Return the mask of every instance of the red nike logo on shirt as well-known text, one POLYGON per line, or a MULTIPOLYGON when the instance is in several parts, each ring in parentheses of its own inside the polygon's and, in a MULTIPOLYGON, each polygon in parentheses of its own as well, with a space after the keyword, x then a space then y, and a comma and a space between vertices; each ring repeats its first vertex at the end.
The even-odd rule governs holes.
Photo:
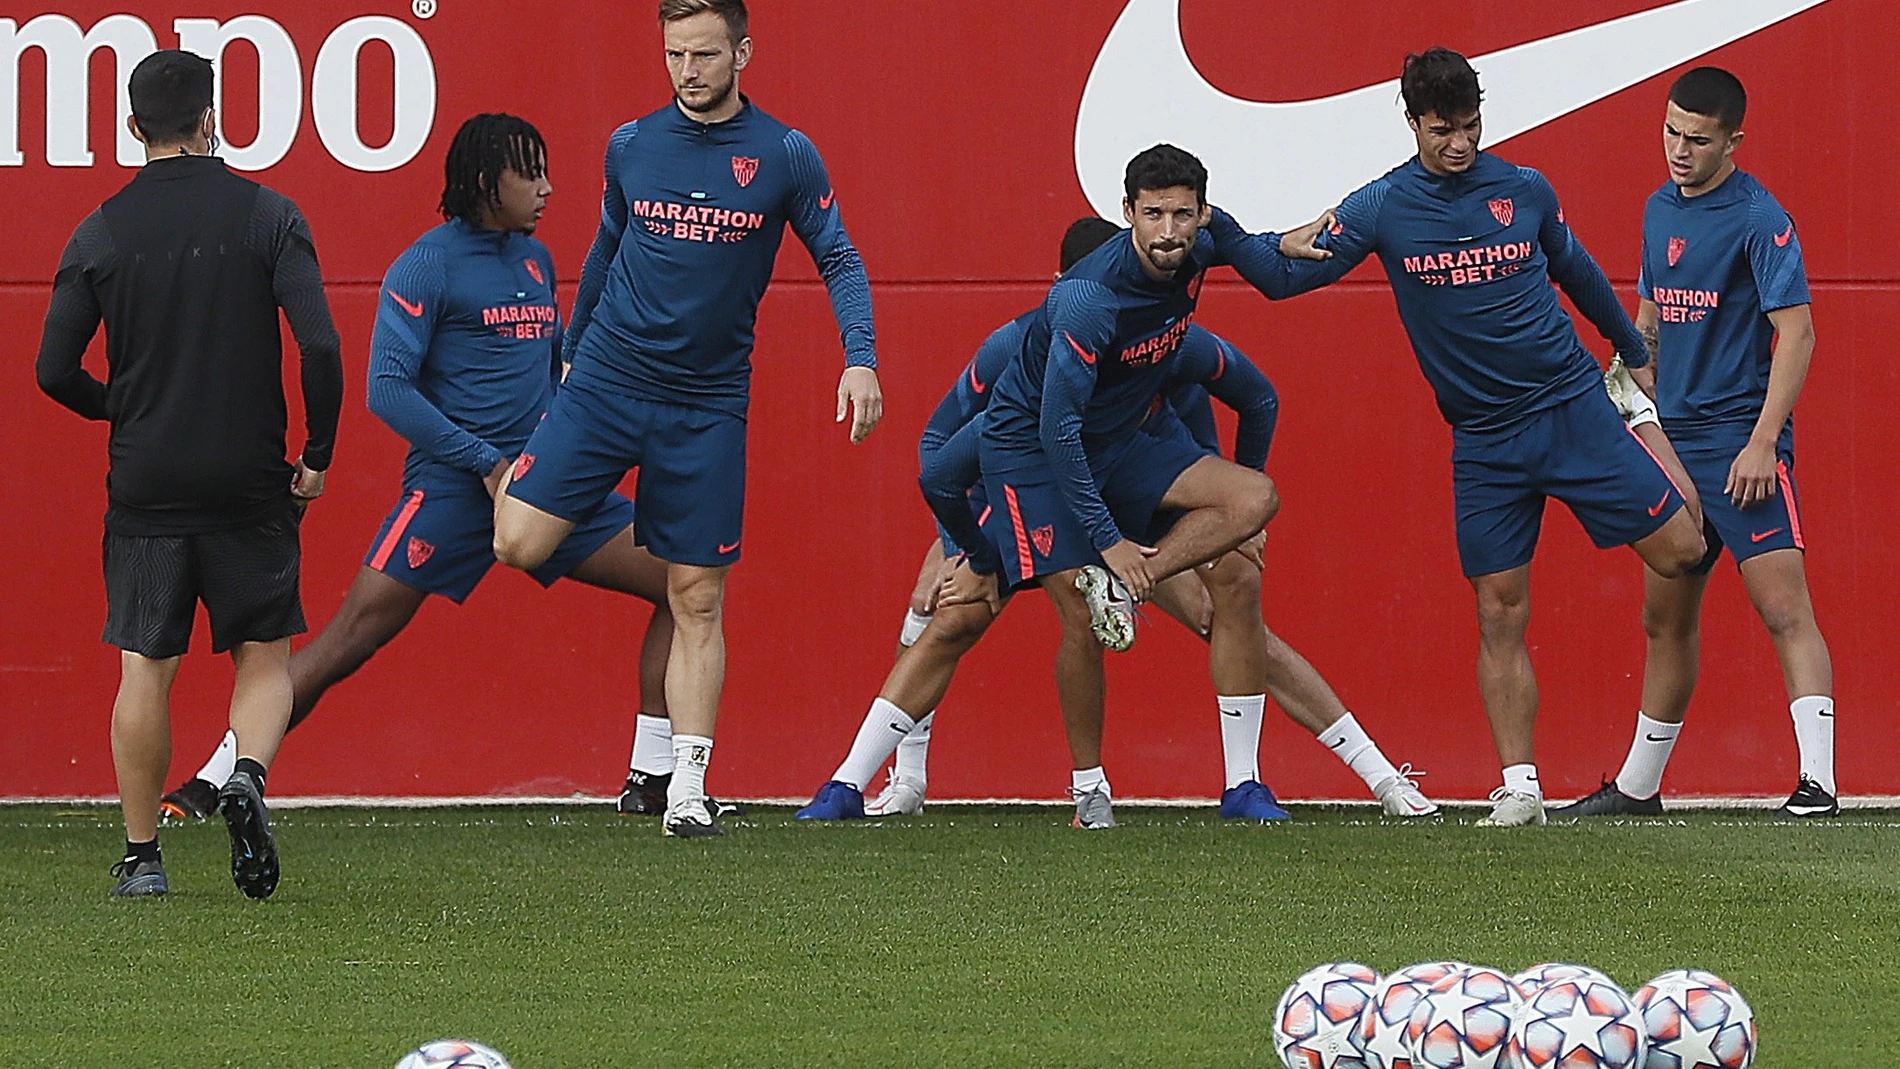
POLYGON ((1784 528, 1778 527, 1764 532, 1754 533, 1750 534, 1752 543, 1759 543, 1776 534, 1781 532, 1784 528))
POLYGON ((1093 366, 1096 362, 1096 356, 1081 346, 1074 340, 1072 336, 1065 332, 1064 337, 1085 364, 1093 366))
POLYGON ((830 210, 835 200, 835 191, 829 191, 819 199, 818 204, 821 210, 830 210))
POLYGON ((1663 497, 1656 505, 1649 508, 1647 513, 1652 517, 1658 516, 1669 500, 1669 495, 1667 491, 1663 497))
POLYGON ((987 388, 985 384, 981 383, 978 379, 976 373, 976 367, 973 361, 969 368, 969 379, 972 390, 979 395, 985 392, 987 388))
POLYGON ((398 294, 393 289, 386 291, 390 297, 396 301, 404 310, 413 317, 422 317, 424 310, 423 305, 419 303, 412 303, 398 294))
POLYGON ((1794 225, 1790 222, 1786 230, 1780 234, 1774 236, 1774 241, 1777 247, 1786 247, 1792 239, 1794 232, 1794 225))
POLYGON ((723 554, 731 553, 737 549, 741 543, 736 539, 734 543, 728 544, 723 544, 718 547, 718 553, 723 554))

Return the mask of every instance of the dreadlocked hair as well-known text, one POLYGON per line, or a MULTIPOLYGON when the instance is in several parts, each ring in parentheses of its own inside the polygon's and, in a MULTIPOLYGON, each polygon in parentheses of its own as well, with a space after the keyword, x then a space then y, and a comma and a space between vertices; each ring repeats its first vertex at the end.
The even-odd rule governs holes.
POLYGON ((499 181, 503 170, 512 170, 525 177, 538 178, 545 174, 546 145, 539 131, 526 120, 504 113, 484 113, 464 121, 452 141, 445 160, 445 184, 438 209, 445 219, 460 219, 472 223, 479 220, 483 207, 499 207, 499 181))

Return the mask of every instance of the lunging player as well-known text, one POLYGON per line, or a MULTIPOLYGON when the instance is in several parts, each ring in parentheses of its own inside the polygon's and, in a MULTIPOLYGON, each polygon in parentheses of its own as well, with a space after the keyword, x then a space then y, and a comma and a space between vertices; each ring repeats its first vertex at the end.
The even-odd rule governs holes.
POLYGON ((1746 96, 1739 79, 1725 70, 1703 66, 1680 77, 1670 91, 1662 132, 1669 179, 1646 203, 1637 324, 1656 359, 1652 378, 1662 418, 1703 500, 1707 557, 1686 575, 1669 577, 1646 571, 1645 623, 1649 638, 1642 701, 1630 753, 1614 781, 1559 813, 1582 815, 1660 814, 1662 775, 1686 714, 1698 674, 1700 606, 1710 572, 1725 545, 1774 644, 1781 664, 1800 755, 1799 784, 1777 815, 1812 818, 1838 814, 1833 754, 1834 707, 1830 653, 1815 621, 1804 569, 1804 541, 1794 478, 1792 412, 1808 371, 1815 341, 1801 248, 1792 218, 1756 178, 1738 169, 1733 156, 1742 143, 1746 96))
POLYGON ((881 417, 868 280, 861 259, 847 237, 825 168, 809 138, 760 111, 740 94, 738 78, 753 56, 744 0, 664 0, 658 7, 675 99, 662 109, 616 130, 608 143, 601 226, 585 265, 566 348, 571 373, 508 475, 496 509, 495 555, 510 566, 538 570, 574 530, 594 516, 629 469, 639 468, 634 539, 666 564, 666 592, 676 625, 666 672, 667 705, 675 726, 673 772, 662 826, 668 836, 722 835, 704 799, 704 780, 725 672, 722 608, 726 574, 741 552, 747 410, 755 316, 787 223, 811 253, 831 293, 848 363, 837 392, 837 420, 852 409, 851 441, 862 441, 881 417))
POLYGON ((1479 684, 1505 776, 1485 825, 1542 824, 1546 818, 1532 749, 1538 694, 1525 638, 1529 617, 1529 569, 1548 496, 1566 502, 1599 548, 1630 544, 1657 575, 1680 578, 1703 557, 1704 539, 1665 470, 1622 423, 1602 387, 1601 368, 1583 345, 1549 283, 1554 279, 1633 369, 1647 364, 1648 352, 1604 275, 1568 228, 1554 192, 1544 176, 1481 151, 1481 92, 1477 74, 1459 54, 1438 47, 1406 59, 1400 85, 1419 154, 1346 198, 1324 243, 1334 255, 1324 262, 1277 257, 1289 285, 1300 292, 1335 282, 1371 253, 1380 256, 1417 356, 1454 436, 1453 473, 1460 558, 1476 594, 1480 629, 1479 684))

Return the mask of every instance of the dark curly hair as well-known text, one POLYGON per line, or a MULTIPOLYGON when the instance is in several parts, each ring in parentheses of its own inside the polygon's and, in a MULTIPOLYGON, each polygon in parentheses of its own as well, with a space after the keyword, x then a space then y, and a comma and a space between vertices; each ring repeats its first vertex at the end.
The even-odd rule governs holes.
POLYGON ((445 183, 439 207, 444 218, 478 222, 484 208, 499 207, 499 182, 502 171, 511 170, 527 178, 540 178, 546 171, 546 146, 541 134, 526 120, 504 113, 484 113, 464 121, 452 141, 445 160, 445 183))

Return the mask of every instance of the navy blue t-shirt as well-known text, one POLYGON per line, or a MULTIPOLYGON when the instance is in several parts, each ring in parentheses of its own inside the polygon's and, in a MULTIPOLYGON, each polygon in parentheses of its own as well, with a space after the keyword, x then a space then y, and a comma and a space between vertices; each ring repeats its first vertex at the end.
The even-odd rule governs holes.
POLYGON ((1811 303, 1800 244, 1791 216, 1754 177, 1738 169, 1714 189, 1698 197, 1685 197, 1672 181, 1650 196, 1645 208, 1638 294, 1656 304, 1660 313, 1657 394, 1659 413, 1667 429, 1691 431, 1724 425, 1752 426, 1761 414, 1767 393, 1774 334, 1767 312, 1811 303))
POLYGON ((560 373, 562 327, 556 302, 554 264, 544 243, 523 234, 485 230, 456 219, 427 231, 392 264, 384 279, 371 344, 368 395, 369 408, 412 445, 405 464, 405 484, 435 465, 484 477, 503 459, 520 451, 544 413, 560 373))

